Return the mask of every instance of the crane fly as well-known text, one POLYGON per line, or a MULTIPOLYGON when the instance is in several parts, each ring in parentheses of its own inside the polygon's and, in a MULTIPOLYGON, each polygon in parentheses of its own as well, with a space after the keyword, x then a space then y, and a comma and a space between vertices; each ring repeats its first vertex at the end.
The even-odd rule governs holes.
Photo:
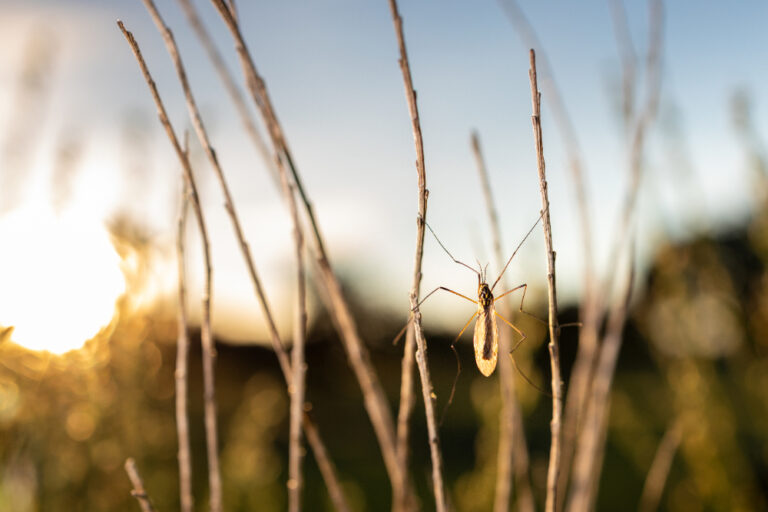
POLYGON ((471 298, 448 288, 442 286, 435 289, 425 296, 419 304, 423 303, 426 299, 439 290, 444 290, 467 300, 477 305, 477 309, 463 327, 450 347, 455 351, 454 346, 471 323, 476 318, 473 339, 476 364, 481 373, 486 377, 491 375, 496 368, 498 357, 498 332, 497 317, 511 327, 521 338, 513 347, 512 352, 526 339, 526 335, 511 322, 495 310, 495 302, 518 290, 523 290, 520 306, 521 312, 527 288, 527 284, 520 285, 494 297, 493 292, 515 255, 541 219, 540 215, 508 260, 495 281, 490 286, 487 282, 487 264, 484 268, 478 263, 478 270, 454 258, 442 243, 429 225, 427 225, 440 246, 454 262, 468 268, 478 276, 477 301, 471 298))

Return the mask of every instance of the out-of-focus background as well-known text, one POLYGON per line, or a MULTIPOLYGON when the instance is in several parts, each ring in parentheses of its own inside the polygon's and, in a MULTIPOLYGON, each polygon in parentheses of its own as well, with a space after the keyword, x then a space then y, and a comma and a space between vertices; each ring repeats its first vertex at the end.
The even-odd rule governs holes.
MULTIPOLYGON (((119 17, 136 36, 178 131, 190 128, 180 86, 159 35, 140 1, 4 0, 0 6, 0 510, 135 510, 121 463, 134 456, 160 511, 178 508, 174 390, 176 319, 175 223, 180 201, 181 171, 129 48, 114 23, 119 17)), ((647 128, 636 217, 636 282, 614 384, 597 510, 619 510, 638 501, 659 441, 671 432, 675 452, 659 506, 665 510, 768 510, 768 194, 768 114, 764 90, 768 45, 764 28, 768 7, 756 1, 731 4, 668 2, 664 8, 658 113, 647 128)), ((428 222, 454 256, 472 265, 493 261, 491 234, 470 141, 471 130, 479 132, 500 220, 503 250, 509 255, 540 214, 531 118, 527 36, 519 28, 522 15, 538 34, 539 56, 549 62, 542 78, 558 87, 582 154, 598 275, 607 272, 629 174, 622 36, 632 38, 638 85, 645 79, 650 19, 645 2, 626 2, 624 31, 615 22, 617 2, 520 2, 520 12, 501 2, 403 2, 400 7, 422 122, 429 194, 428 222)), ((294 152, 337 271, 394 410, 398 398, 402 346, 390 343, 407 319, 417 210, 415 156, 388 2, 238 2, 240 23, 294 152)), ((286 502, 288 396, 213 173, 194 139, 191 154, 211 235, 214 280, 213 325, 218 348, 217 386, 225 503, 228 510, 283 509, 286 502)), ((294 286, 289 217, 276 187, 177 2, 166 0, 157 5, 177 38, 190 80, 225 172, 281 333, 290 340, 294 286)), ((355 510, 387 510, 390 488, 361 396, 327 312, 311 289, 307 362, 308 398, 355 510)), ((454 401, 440 429, 449 498, 457 510, 489 510, 493 500, 499 403, 497 374, 487 380, 474 369, 470 342, 457 345, 463 366, 454 401)), ((568 149, 544 86, 542 114, 562 322, 578 320, 584 259, 568 149)), ((190 222, 187 261, 193 342, 190 397, 197 510, 207 510, 199 335, 199 299, 203 277, 199 237, 190 222)), ((475 308, 451 294, 436 294, 423 307, 435 391, 442 409, 457 369, 449 345, 475 308)), ((534 494, 539 507, 544 503, 551 400, 518 377, 534 494)), ((505 274, 509 283, 529 283, 525 309, 546 316, 546 263, 541 229, 535 229, 505 274)), ((476 292, 476 276, 454 263, 429 234, 426 240, 422 290, 445 286, 471 297, 476 292)), ((517 320, 529 338, 515 354, 518 366, 534 382, 546 387, 550 375, 543 326, 523 316, 517 320)), ((417 405, 412 422, 413 481, 429 506, 429 457, 422 407, 417 405)), ((241 76, 230 36, 209 2, 193 2, 236 78, 241 76)), ((311 454, 305 462, 307 509, 331 507, 311 454)), ((565 383, 576 353, 578 328, 563 331, 561 346, 565 383)))

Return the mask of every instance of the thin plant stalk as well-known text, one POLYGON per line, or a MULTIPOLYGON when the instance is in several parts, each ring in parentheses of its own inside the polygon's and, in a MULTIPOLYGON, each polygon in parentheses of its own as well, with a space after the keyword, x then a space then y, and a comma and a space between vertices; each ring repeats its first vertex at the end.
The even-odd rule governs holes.
POLYGON ((143 481, 139 473, 134 458, 128 458, 125 463, 124 467, 133 486, 131 494, 138 502, 143 512, 155 512, 156 509, 154 508, 148 495, 144 487, 143 481))
MULTIPOLYGON (((602 317, 597 290, 597 278, 594 268, 594 247, 584 173, 583 157, 576 130, 570 117, 541 43, 535 31, 515 0, 499 0, 525 46, 538 49, 538 66, 541 72, 541 85, 544 91, 546 100, 553 114, 553 119, 564 145, 575 194, 583 253, 582 296, 579 316, 581 325, 577 353, 567 388, 562 433, 561 468, 558 486, 562 496, 567 486, 576 438, 584 409, 598 347, 599 330, 602 317)), ((557 510, 562 510, 563 499, 557 502, 557 510)))
MULTIPOLYGON (((289 511, 296 512, 300 509, 300 494, 302 485, 301 466, 301 427, 303 415, 305 389, 304 378, 305 374, 304 347, 306 316, 306 294, 303 261, 303 241, 294 196, 286 173, 281 173, 281 180, 283 191, 288 201, 291 217, 294 224, 294 236, 297 264, 297 301, 294 346, 292 352, 292 377, 289 389, 291 400, 289 458, 289 478, 288 482, 289 500, 289 511)), ((162 35, 169 53, 172 59, 184 92, 191 122, 199 140, 220 182, 224 184, 223 172, 204 126, 187 78, 173 35, 163 21, 152 0, 142 0, 162 35)), ((230 192, 225 188, 226 204, 233 209, 230 192)), ((237 231, 241 232, 238 221, 237 231)))
POLYGON ((626 290, 621 300, 616 302, 610 313, 604 338, 602 344, 584 417, 584 423, 579 434, 574 461, 573 474, 567 508, 568 512, 580 512, 590 510, 597 492, 598 484, 600 454, 604 446, 608 407, 610 406, 610 390, 622 339, 622 333, 633 288, 634 272, 634 260, 630 257, 629 269, 626 279, 626 290))
POLYGON ((208 236, 197 189, 188 156, 179 143, 158 92, 154 81, 151 76, 134 37, 118 19, 118 25, 131 47, 155 102, 160 120, 182 164, 190 189, 190 195, 202 241, 205 266, 205 285, 203 293, 203 315, 201 329, 201 340, 203 352, 204 409, 210 492, 210 506, 212 512, 221 512, 221 482, 218 451, 218 438, 216 420, 216 407, 214 373, 214 364, 215 354, 212 337, 210 318, 210 301, 212 286, 212 272, 208 236))
MULTIPOLYGON (((246 133, 266 165, 270 175, 277 186, 281 188, 281 183, 278 170, 272 157, 272 152, 251 116, 244 97, 242 93, 219 51, 217 50, 212 38, 202 22, 197 10, 191 0, 177 0, 189 23, 201 43, 235 108, 246 133)), ((233 5, 229 9, 234 12, 233 5)))
POLYGON ((295 198, 287 173, 283 172, 280 176, 284 195, 287 200, 293 224, 293 232, 297 270, 296 316, 294 326, 294 338, 291 350, 291 376, 289 389, 290 399, 289 446, 289 478, 288 482, 289 512, 299 512, 301 508, 301 491, 303 486, 302 463, 302 425, 304 414, 304 407, 306 383, 305 345, 307 316, 306 309, 306 286, 304 262, 304 241, 295 198))
POLYGON ((530 75, 533 114, 532 121, 536 151, 539 182, 542 203, 543 227, 547 257, 547 264, 549 335, 550 339, 548 345, 552 375, 551 380, 552 400, 551 440, 547 484, 547 495, 544 509, 548 512, 556 512, 558 475, 560 470, 561 427, 563 399, 560 367, 558 337, 559 333, 557 300, 556 294, 555 254, 552 244, 552 235, 550 217, 550 207, 545 169, 540 113, 541 95, 538 89, 536 69, 535 51, 530 49, 530 75))
POLYGON ((363 393, 364 405, 374 428, 395 496, 404 491, 393 488, 406 480, 400 473, 400 467, 397 462, 397 456, 394 425, 387 399, 371 361, 368 351, 361 339, 349 305, 343 293, 340 283, 331 266, 313 209, 299 177, 298 171, 267 92, 265 83, 257 71, 240 29, 238 22, 231 14, 223 0, 211 0, 231 33, 246 81, 253 100, 261 113, 275 149, 282 156, 278 161, 278 169, 291 171, 292 177, 312 229, 317 258, 318 275, 327 294, 329 308, 335 318, 333 323, 339 331, 349 362, 363 393))
POLYGON ((672 463, 681 441, 682 435, 682 425, 680 421, 675 421, 667 429, 660 442, 646 477, 638 508, 638 512, 652 512, 657 510, 669 473, 672 463))
POLYGON ((597 460, 604 447, 607 428, 598 428, 605 420, 608 404, 602 403, 610 400, 609 392, 622 340, 622 333, 627 314, 628 303, 632 289, 634 266, 631 244, 631 224, 642 178, 644 146, 649 125, 655 117, 658 109, 661 78, 661 54, 663 39, 663 8, 661 0, 654 0, 649 3, 649 49, 646 63, 645 104, 633 120, 627 123, 633 127, 629 142, 629 169, 630 179, 621 211, 614 244, 611 250, 602 296, 608 297, 615 284, 615 274, 625 247, 629 244, 628 255, 630 262, 629 281, 624 295, 614 302, 609 315, 607 331, 599 351, 592 380, 592 387, 584 407, 584 425, 578 435, 577 453, 574 463, 573 490, 569 499, 569 510, 579 511, 591 506, 597 491, 601 466, 597 460))
MULTIPOLYGON (((410 309, 413 315, 412 329, 417 347, 415 357, 421 381, 423 398, 425 409, 432 465, 432 482, 437 512, 443 512, 446 506, 442 470, 442 458, 439 442, 439 436, 435 414, 435 404, 436 396, 433 391, 427 358, 427 345, 422 331, 421 314, 418 306, 422 271, 422 264, 427 202, 426 176, 423 143, 417 103, 402 28, 403 22, 398 10, 396 0, 389 0, 400 56, 399 62, 403 77, 406 98, 410 114, 416 154, 416 167, 418 179, 418 203, 417 236, 412 287, 410 294, 410 309)), ((400 475, 404 479, 408 468, 400 467, 400 475)), ((400 485, 403 490, 406 483, 403 479, 400 485)))
MULTIPOLYGON (((182 176, 183 183, 177 227, 178 288, 178 323, 177 354, 175 375, 176 409, 176 419, 178 438, 178 456, 181 512, 192 512, 194 504, 192 492, 192 476, 188 410, 188 362, 189 344, 187 324, 185 253, 185 245, 184 241, 188 208, 189 187, 185 176, 182 176)), ((188 154, 187 146, 184 151, 188 154)))
MULTIPOLYGON (((267 324, 271 341, 287 384, 290 388, 292 373, 290 359, 278 334, 275 322, 267 301, 250 252, 249 247, 243 236, 238 219, 223 173, 217 175, 227 200, 225 207, 233 223, 235 230, 256 294, 267 324)), ((330 495, 336 509, 343 512, 348 512, 350 508, 344 497, 334 465, 316 428, 308 414, 304 414, 304 430, 313 429, 315 435, 307 437, 319 466, 325 469, 322 473, 330 495)), ((159 109, 165 112, 154 84, 134 40, 133 43, 137 57, 147 80, 159 109)), ((166 116, 164 121, 168 123, 167 130, 172 143, 176 146, 175 137, 166 116)), ((189 166, 183 155, 179 155, 183 165, 189 166)), ((186 77, 181 66, 182 75, 186 77)))
MULTIPOLYGON (((526 512, 533 512, 534 505, 529 476, 529 457, 520 408, 515 392, 514 370, 511 357, 501 357, 499 363, 500 373, 501 410, 499 416, 499 442, 498 446, 494 511, 499 512, 508 511, 512 490, 512 472, 514 472, 518 488, 516 509, 526 512)), ((500 270, 504 264, 504 258, 501 240, 501 231, 498 215, 478 134, 474 131, 471 136, 471 144, 485 201, 492 237, 493 251, 497 266, 500 270)), ((509 354, 511 350, 511 332, 507 329, 501 329, 499 337, 499 349, 502 354, 509 354)), ((507 302, 504 306, 506 318, 511 318, 512 309, 507 302)), ((502 278, 502 284, 507 290, 506 279, 502 278)))

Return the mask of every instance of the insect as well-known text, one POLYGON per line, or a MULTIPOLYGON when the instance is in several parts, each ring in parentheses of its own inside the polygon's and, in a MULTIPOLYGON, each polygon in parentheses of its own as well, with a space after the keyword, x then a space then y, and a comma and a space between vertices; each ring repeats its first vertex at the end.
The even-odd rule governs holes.
POLYGON ((521 338, 513 347, 512 352, 526 339, 526 335, 511 322, 495 310, 495 302, 518 290, 523 290, 520 306, 520 311, 525 313, 522 308, 527 288, 527 284, 520 285, 494 297, 493 292, 515 255, 541 219, 541 214, 507 261, 496 280, 489 286, 487 282, 487 264, 484 268, 478 263, 478 270, 454 258, 442 243, 429 225, 427 225, 440 246, 454 262, 466 267, 478 276, 477 301, 471 298, 448 288, 441 286, 433 290, 422 299, 419 305, 437 291, 444 290, 467 300, 477 305, 477 309, 463 327, 450 347, 455 351, 455 344, 476 317, 473 340, 476 364, 481 373, 485 376, 490 376, 496 368, 498 357, 498 334, 497 317, 511 327, 521 338))

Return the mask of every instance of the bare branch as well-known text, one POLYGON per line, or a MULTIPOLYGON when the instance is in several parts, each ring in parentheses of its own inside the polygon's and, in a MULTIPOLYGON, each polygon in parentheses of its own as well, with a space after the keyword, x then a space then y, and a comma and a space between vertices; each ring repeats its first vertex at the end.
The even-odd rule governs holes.
MULTIPOLYGON (((192 512, 194 504, 192 492, 192 476, 188 410, 187 402, 188 398, 188 360, 189 344, 187 326, 186 288, 185 257, 185 246, 184 242, 188 205, 189 187, 186 176, 182 176, 182 191, 178 218, 177 233, 178 281, 178 324, 177 355, 175 375, 176 395, 176 418, 178 438, 178 454, 180 489, 180 502, 182 512, 192 512)), ((185 143, 185 154, 188 154, 188 147, 185 143)))
POLYGON ((626 129, 628 130, 632 119, 634 118, 636 69, 637 59, 636 54, 630 33, 626 13, 622 0, 610 0, 609 5, 611 12, 616 40, 621 59, 622 69, 622 114, 626 129))
MULTIPOLYGON (((344 296, 339 282, 330 264, 312 206, 305 192, 292 156, 273 108, 263 80, 257 71, 237 22, 223 0, 211 0, 217 9, 232 35, 241 65, 252 99, 259 109, 272 139, 273 146, 280 155, 277 166, 289 169, 313 231, 321 284, 327 295, 329 309, 334 316, 333 322, 339 331, 351 366, 363 393, 364 403, 378 440, 386 467, 393 487, 404 481, 398 465, 393 421, 385 395, 372 364, 367 350, 361 339, 349 306, 344 296)), ((396 496, 400 491, 392 489, 396 496)))
MULTIPOLYGON (((427 345, 422 331, 421 316, 418 304, 419 300, 426 214, 428 192, 426 188, 426 177, 423 144, 418 109, 402 27, 403 22, 397 7, 396 0, 389 1, 399 49, 400 63, 411 121, 416 153, 416 167, 418 178, 418 201, 417 238, 412 285, 410 295, 410 309, 413 315, 412 327, 417 349, 415 357, 422 385, 422 392, 425 409, 432 465, 432 481, 437 511, 442 512, 446 508, 442 470, 442 457, 439 444, 439 436, 434 408, 436 396, 433 391, 427 358, 427 345)), ((399 445, 404 450, 398 455, 401 463, 408 463, 406 454, 407 436, 405 442, 399 445)), ((406 466, 401 466, 399 475, 404 479, 399 486, 403 491, 406 487, 405 476, 407 472, 406 466)), ((413 341, 409 346, 407 337, 405 351, 413 351, 413 341)), ((398 496, 402 501, 402 508, 405 508, 406 495, 398 496)), ((404 368, 404 375, 412 370, 404 368)))
MULTIPOLYGON (((554 121, 565 147, 575 194, 583 249, 583 268, 580 319, 582 326, 579 333, 578 352, 571 372, 565 405, 561 459, 561 468, 558 489, 566 489, 575 441, 591 379, 591 374, 596 356, 600 325, 602 316, 598 302, 600 298, 596 292, 597 282, 594 267, 594 247, 584 174, 583 156, 575 128, 566 107, 543 47, 534 30, 515 0, 500 0, 502 7, 518 33, 525 47, 538 49, 538 65, 546 100, 553 114, 554 121)), ((563 499, 557 502, 557 511, 562 509, 563 499)))
POLYGON ((530 49, 530 76, 533 112, 532 119, 536 151, 540 190, 542 202, 543 226, 547 256, 548 278, 549 330, 550 340, 548 345, 552 374, 551 382, 553 407, 551 425, 551 442, 547 483, 547 495, 545 507, 546 512, 552 512, 556 511, 558 477, 560 465, 561 422, 563 401, 562 394, 562 382, 560 374, 560 367, 558 337, 559 331, 557 301, 556 297, 555 252, 552 245, 552 237, 547 183, 546 179, 540 113, 540 102, 541 96, 538 90, 536 70, 535 51, 530 49))
MULTIPOLYGON (((232 221, 258 300, 267 323, 271 341, 279 362, 287 384, 291 386, 292 371, 289 357, 280 338, 252 258, 249 247, 243 236, 239 221, 228 187, 213 150, 209 145, 205 146, 208 156, 216 161, 215 170, 226 199, 225 207, 232 221)), ((330 460, 325 446, 309 416, 305 414, 303 421, 305 430, 313 429, 315 435, 307 437, 319 466, 325 469, 322 473, 331 498, 337 510, 348 511, 349 507, 345 500, 339 484, 338 478, 335 474, 335 466, 330 460)), ((177 67, 177 72, 188 96, 188 107, 195 113, 191 117, 200 122, 197 126, 205 136, 205 131, 187 83, 182 63, 177 50, 170 52, 177 67)), ((141 59, 142 69, 151 86, 158 108, 163 107, 153 82, 141 59)), ((170 136, 174 135, 166 116, 163 116, 170 136)), ((178 155, 185 167, 189 165, 183 155, 178 155)), ((174 49, 175 43, 172 36, 168 39, 174 49)), ((175 135, 170 141, 177 147, 175 135)), ((160 19, 162 27, 161 32, 167 30, 160 19)), ((208 140, 206 135, 201 142, 208 140)))
POLYGON ((681 421, 677 420, 669 426, 660 442, 653 460, 647 474, 638 509, 639 512, 652 512, 657 510, 659 502, 665 486, 674 457, 681 441, 682 427, 681 421))
POLYGON ((124 467, 133 486, 131 494, 138 502, 143 512, 156 512, 149 497, 144 488, 143 482, 137 470, 135 462, 133 458, 128 458, 125 463, 124 467))
POLYGON ((608 408, 610 404, 610 389, 622 341, 622 333, 626 318, 633 287, 635 265, 634 260, 630 255, 629 269, 626 280, 625 289, 622 300, 616 301, 610 313, 605 336, 603 340, 584 417, 584 423, 579 433, 574 462, 573 475, 567 509, 571 512, 580 512, 590 509, 597 491, 599 471, 598 462, 604 443, 608 408))
MULTIPOLYGON (((513 467, 518 488, 517 510, 528 512, 535 510, 529 475, 529 456, 519 403, 515 394, 515 387, 513 361, 511 357, 503 357, 499 360, 500 374, 499 380, 502 404, 499 419, 499 444, 498 448, 494 508, 496 512, 508 512, 512 488, 512 473, 513 467)), ((490 225, 497 268, 501 269, 504 264, 504 257, 501 240, 501 229, 478 134, 474 131, 471 136, 471 143, 485 200, 490 225)), ((501 329, 499 339, 499 349, 502 354, 510 354, 512 348, 509 329, 501 329)), ((512 318, 512 309, 506 302, 504 308, 505 316, 512 318)), ((501 284, 505 289, 509 289, 504 279, 501 284)))
POLYGON ((168 118, 167 113, 135 39, 131 33, 126 30, 122 22, 118 20, 118 26, 128 41, 145 78, 156 105, 160 121, 163 125, 182 165, 190 188, 192 202, 202 241, 205 265, 205 288, 203 294, 203 316, 201 328, 201 341, 203 349, 204 402, 207 452, 208 456, 209 472, 210 499, 212 512, 221 512, 221 483, 219 466, 214 377, 214 361, 215 355, 210 324, 210 301, 212 286, 212 273, 208 237, 197 189, 188 156, 181 147, 168 118))
MULTIPOLYGON (((189 23, 197 36, 223 84, 240 118, 242 124, 251 141, 267 167, 270 175, 279 189, 281 185, 278 169, 272 156, 272 152, 252 118, 243 95, 236 83, 223 58, 216 48, 212 38, 203 24, 197 11, 191 0, 177 0, 186 16, 189 23)), ((230 0, 230 10, 234 13, 234 3, 230 0)))

